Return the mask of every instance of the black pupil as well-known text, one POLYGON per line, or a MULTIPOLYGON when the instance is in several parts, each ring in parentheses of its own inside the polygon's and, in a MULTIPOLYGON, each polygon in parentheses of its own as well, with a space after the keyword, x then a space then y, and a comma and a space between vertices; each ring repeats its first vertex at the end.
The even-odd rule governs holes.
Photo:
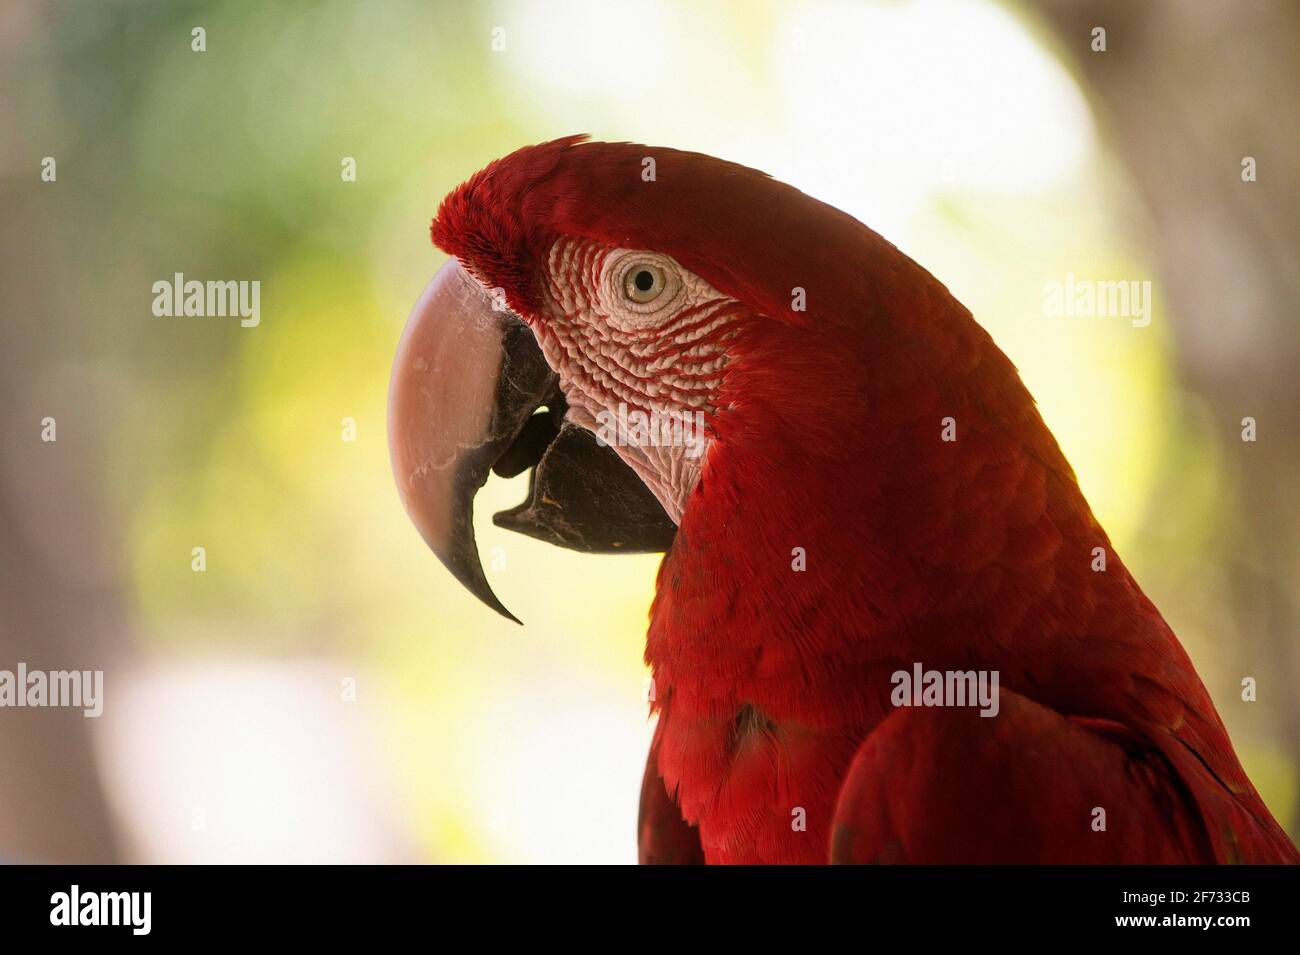
POLYGON ((634 280, 635 287, 641 292, 647 292, 654 286, 654 277, 648 270, 641 270, 635 275, 634 280))

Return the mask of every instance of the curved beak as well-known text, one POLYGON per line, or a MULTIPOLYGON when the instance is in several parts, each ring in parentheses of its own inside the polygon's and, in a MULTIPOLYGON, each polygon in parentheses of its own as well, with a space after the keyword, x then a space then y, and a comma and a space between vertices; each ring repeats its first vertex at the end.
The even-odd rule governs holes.
POLYGON ((428 546, 459 582, 492 609, 519 623, 494 594, 483 573, 473 529, 473 500, 492 472, 508 478, 532 468, 527 500, 494 516, 498 526, 569 549, 590 553, 663 552, 670 547, 677 528, 649 489, 611 447, 601 445, 591 433, 566 420, 567 406, 556 374, 550 369, 531 329, 511 311, 496 302, 452 259, 436 273, 414 308, 402 333, 393 367, 388 400, 388 434, 392 468, 404 507, 428 546))
POLYGON ((556 377, 547 365, 530 329, 515 315, 498 303, 452 259, 435 274, 407 320, 395 357, 388 398, 388 437, 393 472, 405 509, 429 547, 457 580, 489 606, 510 619, 519 622, 496 597, 486 579, 479 558, 472 521, 474 497, 497 462, 517 438, 530 417, 556 389, 556 377))

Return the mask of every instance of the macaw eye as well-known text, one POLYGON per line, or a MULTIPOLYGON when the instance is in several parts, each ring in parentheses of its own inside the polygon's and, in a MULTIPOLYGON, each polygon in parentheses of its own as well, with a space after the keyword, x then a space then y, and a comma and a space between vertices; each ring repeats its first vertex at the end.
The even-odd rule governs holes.
POLYGON ((663 270, 658 266, 648 263, 637 263, 627 270, 624 277, 624 290, 628 298, 639 304, 645 304, 651 302, 660 296, 666 287, 666 278, 663 270))

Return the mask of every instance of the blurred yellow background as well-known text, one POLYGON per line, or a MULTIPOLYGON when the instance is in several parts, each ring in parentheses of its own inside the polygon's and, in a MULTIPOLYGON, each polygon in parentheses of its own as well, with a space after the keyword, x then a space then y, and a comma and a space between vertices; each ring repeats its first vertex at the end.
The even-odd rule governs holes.
MULTIPOLYGON (((633 862, 637 797, 649 733, 641 652, 657 557, 581 557, 494 528, 489 514, 523 500, 527 479, 493 480, 478 500, 479 538, 494 590, 527 625, 506 623, 466 594, 429 554, 403 514, 388 468, 384 409, 390 363, 405 316, 442 259, 427 237, 438 199, 483 164, 521 145, 574 133, 696 150, 755 166, 851 213, 898 245, 950 287, 1016 362, 1118 549, 1191 652, 1249 772, 1285 826, 1295 833, 1297 725, 1270 701, 1294 692, 1289 666, 1252 635, 1263 618, 1240 600, 1239 566, 1286 589, 1291 568, 1264 564, 1234 536, 1233 460, 1246 446, 1179 377, 1174 330, 1181 319, 1162 285, 1153 225, 1056 33, 1021 7, 988 2, 266 3, 12 2, 0 14, 5 90, 0 119, 4 271, 5 518, 11 521, 0 668, 25 660, 107 669, 104 717, 47 719, 37 739, 0 711, 0 750, 18 771, 0 789, 0 858, 241 861, 633 862), (1043 286, 1066 275, 1154 281, 1153 322, 1044 316, 1043 286), (188 278, 261 281, 261 322, 153 316, 151 284, 180 272, 188 278), (1239 701, 1244 675, 1261 679, 1260 703, 1239 701), (58 419, 57 445, 38 441, 43 416, 58 419), (57 181, 40 180, 42 158, 57 159, 57 181), (206 571, 192 570, 192 548, 206 549, 206 571)), ((1241 149, 1229 144, 1224 176, 1234 178, 1241 149)))

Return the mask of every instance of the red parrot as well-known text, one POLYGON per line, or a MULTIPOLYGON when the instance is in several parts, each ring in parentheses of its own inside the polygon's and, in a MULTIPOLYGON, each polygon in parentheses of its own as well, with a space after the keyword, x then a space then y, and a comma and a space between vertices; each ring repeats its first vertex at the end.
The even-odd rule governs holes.
POLYGON ((427 543, 458 579, 503 615, 479 562, 471 521, 473 497, 491 470, 508 476, 533 468, 528 501, 495 517, 498 524, 578 551, 664 551, 646 641, 658 719, 640 797, 639 856, 644 863, 1078 863, 1297 862, 1297 852, 1244 773, 1209 696, 1177 638, 1118 557, 1010 360, 940 281, 856 219, 760 172, 702 154, 572 137, 518 150, 479 171, 441 201, 430 234, 451 257, 418 302, 400 341, 390 388, 390 447, 400 495, 427 543), (966 676, 993 690, 991 707, 951 697, 966 676))

